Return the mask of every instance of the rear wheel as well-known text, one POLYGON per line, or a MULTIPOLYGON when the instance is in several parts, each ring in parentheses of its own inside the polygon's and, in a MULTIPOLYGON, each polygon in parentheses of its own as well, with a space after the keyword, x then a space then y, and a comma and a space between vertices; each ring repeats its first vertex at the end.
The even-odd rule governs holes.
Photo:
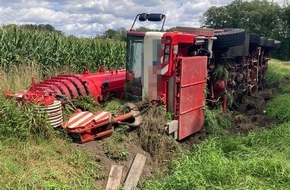
POLYGON ((227 48, 244 44, 245 40, 245 31, 242 29, 222 29, 220 30, 215 30, 215 34, 214 34, 217 38, 218 39, 214 41, 213 48, 216 49, 223 48, 227 48))
POLYGON ((260 36, 256 34, 249 34, 250 39, 249 40, 251 44, 259 45, 260 43, 260 36))

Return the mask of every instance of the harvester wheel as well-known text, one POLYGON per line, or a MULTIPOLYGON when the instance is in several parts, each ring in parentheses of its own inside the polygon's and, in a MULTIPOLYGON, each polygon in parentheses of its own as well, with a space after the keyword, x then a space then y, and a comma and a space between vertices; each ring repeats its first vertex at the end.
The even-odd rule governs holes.
POLYGON ((267 46, 268 40, 268 38, 266 37, 260 37, 260 44, 258 44, 262 47, 267 46))
POLYGON ((245 39, 245 31, 242 29, 223 29, 219 30, 216 30, 214 35, 218 38, 214 42, 213 47, 214 49, 227 48, 235 46, 241 45, 244 43, 245 39))
POLYGON ((281 42, 277 40, 275 40, 274 45, 274 49, 276 49, 280 48, 281 44, 281 42))
POLYGON ((259 45, 260 43, 260 36, 256 34, 249 34, 250 38, 250 43, 252 44, 259 45))

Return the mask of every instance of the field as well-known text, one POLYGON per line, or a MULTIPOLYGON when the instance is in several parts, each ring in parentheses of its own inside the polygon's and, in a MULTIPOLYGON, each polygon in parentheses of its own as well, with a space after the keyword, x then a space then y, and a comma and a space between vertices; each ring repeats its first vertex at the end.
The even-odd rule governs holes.
MULTIPOLYGON (((119 42, 100 39, 80 39, 62 36, 58 34, 41 32, 32 32, 14 27, 0 29, 0 44, 4 51, 0 52, 1 63, 0 68, 0 151, 0 188, 8 189, 104 189, 111 164, 117 164, 124 165, 126 172, 136 152, 140 152, 147 156, 147 162, 139 188, 144 189, 271 189, 290 189, 290 130, 289 125, 290 111, 289 107, 290 95, 290 67, 289 63, 274 60, 270 61, 268 76, 268 85, 260 92, 249 98, 234 111, 223 113, 219 110, 206 110, 206 120, 205 129, 185 141, 178 143, 166 135, 160 123, 164 123, 167 116, 163 107, 157 107, 149 111, 144 117, 144 123, 137 129, 131 132, 125 125, 117 128, 112 137, 99 141, 95 141, 82 145, 75 144, 61 131, 52 130, 44 119, 33 116, 33 106, 17 107, 15 100, 8 100, 3 96, 3 92, 8 89, 14 92, 28 88, 32 75, 38 82, 45 76, 50 76, 64 72, 80 72, 84 65, 95 71, 103 63, 107 68, 123 68, 125 60, 125 45, 119 42)), ((97 108, 113 111, 117 111, 123 103, 115 100, 97 108)), ((88 97, 74 102, 83 105, 89 110, 96 109, 97 105, 88 97)))
POLYGON ((15 26, 4 27, 0 27, 0 45, 1 49, 0 54, 0 63, 2 67, 7 67, 23 63, 35 63, 41 65, 41 72, 44 74, 48 74, 53 69, 58 68, 62 70, 67 67, 71 71, 78 72, 82 71, 83 67, 87 67, 92 70, 96 70, 101 66, 105 66, 106 69, 125 68, 125 53, 126 51, 124 42, 100 39, 82 38, 77 38, 73 36, 64 36, 54 32, 36 31, 32 31, 27 29, 23 29, 15 26))

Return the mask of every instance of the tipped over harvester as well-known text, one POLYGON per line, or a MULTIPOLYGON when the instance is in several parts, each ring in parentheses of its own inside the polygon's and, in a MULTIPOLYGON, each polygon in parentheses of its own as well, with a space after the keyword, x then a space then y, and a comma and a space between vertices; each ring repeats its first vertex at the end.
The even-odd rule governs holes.
MULTIPOLYGON (((280 42, 269 38, 247 33, 242 29, 221 29, 177 27, 174 32, 164 32, 163 29, 166 16, 162 14, 149 14, 143 13, 137 15, 131 28, 127 33, 127 53, 126 70, 110 71, 101 70, 96 73, 89 73, 87 69, 82 75, 62 75, 47 79, 37 84, 33 84, 29 90, 14 95, 22 101, 32 101, 44 103, 47 97, 52 98, 44 104, 50 105, 55 99, 63 100, 85 95, 90 95, 97 101, 102 102, 108 95, 120 98, 126 98, 135 101, 147 100, 160 102, 166 106, 166 110, 172 115, 172 120, 165 124, 165 129, 177 139, 181 140, 201 129, 204 122, 204 110, 206 103, 213 105, 219 102, 226 111, 230 99, 239 100, 246 95, 250 95, 264 86, 267 75, 267 69, 270 51, 280 47, 280 42), (138 32, 134 30, 134 26, 137 21, 163 21, 161 31, 147 32, 138 32)), ((73 122, 79 112, 70 118, 71 129, 68 131, 90 140, 94 139, 100 133, 106 130, 111 130, 110 125, 129 119, 140 117, 140 113, 132 115, 114 123, 109 114, 104 125, 99 125, 100 117, 91 113, 85 119, 81 117, 73 122)), ((133 106, 130 113, 137 108, 133 106)))

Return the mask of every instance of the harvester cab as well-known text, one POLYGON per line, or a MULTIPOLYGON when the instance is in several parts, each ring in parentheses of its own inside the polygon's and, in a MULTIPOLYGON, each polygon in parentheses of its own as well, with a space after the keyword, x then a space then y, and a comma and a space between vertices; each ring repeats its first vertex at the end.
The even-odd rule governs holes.
POLYGON ((155 31, 145 32, 137 32, 132 29, 138 16, 140 21, 163 21, 161 30, 163 30, 165 16, 161 14, 148 14, 142 13, 136 17, 131 29, 127 34, 127 79, 126 94, 137 101, 146 99, 153 100, 160 100, 166 107, 168 112, 172 114, 173 120, 167 124, 169 133, 173 133, 175 138, 180 140, 194 133, 202 128, 204 119, 203 110, 205 103, 205 96, 204 91, 207 80, 207 67, 208 59, 212 57, 212 47, 214 38, 214 30, 210 29, 199 29, 183 27, 176 27, 176 31, 172 32, 155 31))

